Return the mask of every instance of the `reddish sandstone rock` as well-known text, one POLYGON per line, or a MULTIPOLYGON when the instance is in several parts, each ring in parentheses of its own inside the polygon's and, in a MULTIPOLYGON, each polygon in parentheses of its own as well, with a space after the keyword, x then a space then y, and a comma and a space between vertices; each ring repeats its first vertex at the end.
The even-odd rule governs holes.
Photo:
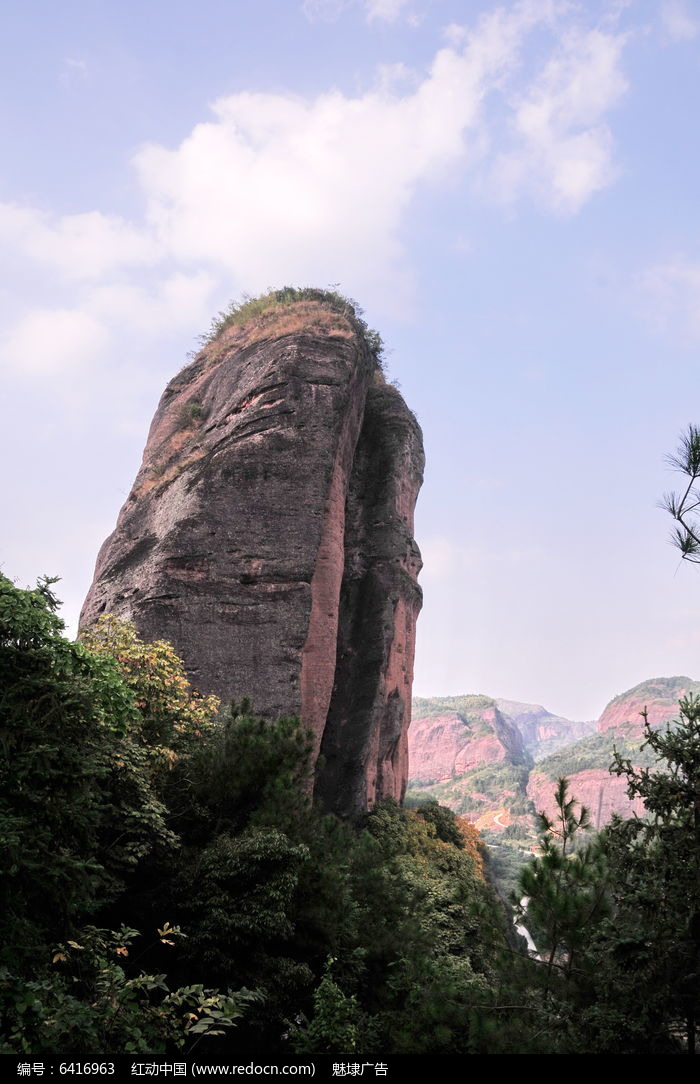
MULTIPOLYGON (((615 813, 626 819, 635 813, 642 816, 645 804, 638 798, 631 800, 627 794, 627 778, 612 775, 604 769, 586 769, 566 776, 569 781, 569 795, 588 808, 592 826, 597 829, 607 824, 615 813)), ((533 802, 537 812, 544 811, 551 818, 555 817, 557 807, 553 797, 557 783, 547 776, 535 770, 530 773, 527 789, 527 793, 533 802)))
POLYGON ((618 730, 630 737, 642 737, 644 726, 642 712, 646 710, 649 723, 652 727, 657 727, 679 717, 678 701, 688 693, 698 693, 700 689, 699 683, 687 677, 677 677, 652 679, 644 682, 612 700, 606 707, 598 721, 597 730, 601 732, 613 729, 618 730))
POLYGON ((138 476, 113 533, 103 545, 80 622, 86 626, 108 611, 131 618, 146 638, 168 638, 185 661, 192 682, 204 693, 215 693, 225 700, 251 697, 255 711, 268 717, 299 713, 326 762, 316 784, 329 809, 356 816, 383 796, 404 797, 407 769, 406 733, 410 718, 415 622, 422 600, 416 578, 422 562, 413 537, 413 511, 424 465, 420 428, 396 389, 387 385, 355 321, 320 301, 300 301, 271 309, 250 323, 225 329, 166 388, 152 424, 138 476))
POLYGON ((410 779, 417 784, 425 784, 443 782, 476 769, 484 765, 505 761, 514 764, 525 764, 529 760, 519 731, 498 708, 493 700, 481 695, 449 698, 417 699, 414 703, 414 717, 409 734, 410 779), (451 700, 457 710, 449 710, 451 700))
POLYGON ((536 758, 541 755, 544 748, 549 754, 595 731, 595 722, 575 722, 553 714, 541 706, 498 698, 496 702, 500 711, 511 720, 520 732, 527 750, 536 758))

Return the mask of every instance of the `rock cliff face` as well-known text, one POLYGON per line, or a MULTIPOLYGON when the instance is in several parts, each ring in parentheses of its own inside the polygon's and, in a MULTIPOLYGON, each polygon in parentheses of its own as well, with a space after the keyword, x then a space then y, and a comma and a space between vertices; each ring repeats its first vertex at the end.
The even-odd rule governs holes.
POLYGON ((145 637, 170 639, 184 660, 194 685, 225 700, 251 697, 255 711, 269 717, 297 713, 315 736, 316 753, 325 759, 316 787, 329 808, 345 816, 357 815, 385 795, 402 799, 406 782, 415 628, 422 597, 416 579, 422 563, 413 536, 413 511, 424 465, 420 428, 397 390, 387 384, 355 319, 318 300, 272 306, 250 322, 225 328, 167 387, 152 422, 140 471, 113 533, 103 545, 80 622, 85 626, 107 611, 131 618, 145 637))
POLYGON ((647 680, 613 699, 605 708, 597 723, 595 733, 559 750, 557 754, 539 762, 528 783, 528 793, 538 810, 543 809, 551 815, 554 811, 553 794, 557 779, 564 774, 569 780, 571 794, 588 807, 593 826, 598 829, 608 823, 615 812, 624 817, 643 814, 644 806, 640 799, 632 800, 628 797, 626 779, 608 772, 615 748, 636 767, 655 768, 653 752, 641 748, 644 738, 644 721, 641 713, 645 710, 651 727, 657 729, 678 718, 678 700, 686 694, 700 692, 700 684, 688 677, 678 676, 647 680))
POLYGON ((466 816, 481 828, 494 823, 497 831, 502 831, 527 811, 526 784, 531 760, 519 731, 510 718, 503 713, 493 699, 479 695, 415 699, 413 705, 414 720, 409 733, 410 787, 407 799, 412 805, 431 798, 466 816))
POLYGON ((414 700, 414 718, 409 735, 411 780, 418 784, 442 783, 485 765, 506 762, 510 764, 529 764, 529 759, 521 735, 510 719, 501 712, 495 702, 486 697, 476 696, 451 698, 414 700))
MULTIPOLYGON (((592 826, 597 830, 609 823, 615 813, 626 819, 634 814, 641 816, 644 812, 644 803, 640 798, 630 799, 627 794, 627 782, 625 778, 612 775, 604 768, 591 768, 572 773, 567 776, 569 783, 569 795, 588 808, 592 826)), ((532 771, 528 780, 527 792, 537 812, 543 811, 555 819, 557 809, 554 797, 556 781, 537 771, 532 771)))

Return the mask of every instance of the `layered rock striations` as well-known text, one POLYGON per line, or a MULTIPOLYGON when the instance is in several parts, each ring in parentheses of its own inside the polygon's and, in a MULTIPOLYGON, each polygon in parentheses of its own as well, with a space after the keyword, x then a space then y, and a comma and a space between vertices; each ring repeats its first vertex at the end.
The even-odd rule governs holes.
POLYGON ((344 313, 317 299, 270 306, 250 322, 227 327, 167 386, 151 426, 140 470, 114 531, 102 547, 80 623, 86 626, 108 611, 132 619, 145 637, 169 639, 183 658, 194 685, 225 700, 250 697, 255 711, 270 718, 297 713, 314 735, 316 755, 323 754, 316 787, 330 810, 354 817, 386 794, 401 800, 405 788, 416 618, 421 605, 420 556, 413 538, 413 511, 425 464, 419 426, 397 390, 386 383, 352 310, 344 313))
POLYGON ((560 777, 569 779, 569 793, 588 807, 593 827, 602 828, 616 813, 624 817, 644 814, 643 801, 628 797, 626 777, 609 772, 616 750, 636 768, 655 768, 655 756, 644 744, 644 713, 654 730, 669 724, 679 716, 678 700, 687 694, 700 695, 700 683, 684 676, 647 680, 610 701, 597 722, 572 722, 547 711, 542 706, 480 696, 414 699, 410 744, 410 801, 434 798, 475 820, 479 827, 497 830, 512 826, 522 814, 524 797, 534 810, 556 816, 554 793, 560 777), (504 808, 512 819, 507 823, 501 812, 504 808))

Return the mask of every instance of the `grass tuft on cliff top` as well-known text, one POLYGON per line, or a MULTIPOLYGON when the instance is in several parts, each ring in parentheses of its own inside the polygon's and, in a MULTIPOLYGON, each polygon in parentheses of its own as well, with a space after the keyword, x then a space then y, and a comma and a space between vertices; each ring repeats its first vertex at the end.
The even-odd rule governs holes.
POLYGON ((232 326, 242 326, 273 309, 305 301, 314 301, 345 317, 367 346, 378 365, 383 368, 382 358, 384 345, 378 332, 369 328, 363 317, 363 311, 356 301, 343 295, 332 289, 284 286, 280 289, 271 289, 256 298, 243 294, 241 301, 233 301, 213 319, 208 333, 201 338, 202 347, 213 342, 223 331, 232 326))

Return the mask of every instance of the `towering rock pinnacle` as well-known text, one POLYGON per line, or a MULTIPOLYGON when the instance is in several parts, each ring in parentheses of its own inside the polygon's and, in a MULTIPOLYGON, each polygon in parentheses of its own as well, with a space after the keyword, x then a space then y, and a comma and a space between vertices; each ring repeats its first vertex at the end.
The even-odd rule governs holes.
POLYGON ((268 717, 297 713, 314 735, 316 756, 324 757, 316 788, 327 807, 344 816, 355 816, 386 795, 402 799, 406 783, 415 626, 422 599, 416 579, 422 563, 413 536, 413 511, 424 465, 420 428, 397 390, 386 383, 356 318, 320 297, 268 306, 249 321, 224 328, 166 388, 151 426, 140 471, 111 536, 102 547, 80 622, 86 626, 108 611, 132 619, 144 637, 169 639, 185 662, 194 685, 225 700, 250 697, 255 711, 268 717))

